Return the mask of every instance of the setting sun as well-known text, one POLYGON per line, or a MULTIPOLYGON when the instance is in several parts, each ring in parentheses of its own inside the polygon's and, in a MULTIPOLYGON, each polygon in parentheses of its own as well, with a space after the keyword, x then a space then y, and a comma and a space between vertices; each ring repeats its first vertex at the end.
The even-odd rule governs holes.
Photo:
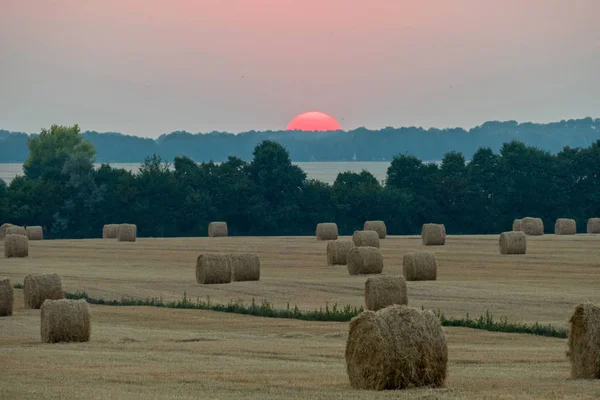
POLYGON ((340 124, 331 116, 325 113, 314 111, 303 113, 298 115, 291 120, 285 130, 314 131, 329 131, 342 130, 340 124))

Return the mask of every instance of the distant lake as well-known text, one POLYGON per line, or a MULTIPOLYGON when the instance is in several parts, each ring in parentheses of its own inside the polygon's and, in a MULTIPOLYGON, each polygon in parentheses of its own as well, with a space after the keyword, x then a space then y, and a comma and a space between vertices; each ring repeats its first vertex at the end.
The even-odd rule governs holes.
MULTIPOLYGON (((297 165, 305 171, 309 179, 317 179, 329 183, 333 183, 339 173, 347 171, 358 172, 362 171, 363 169, 368 171, 375 176, 378 181, 383 181, 386 177, 387 170, 391 162, 294 162, 293 164, 297 165)), ((18 175, 23 175, 22 164, 14 163, 0 163, 0 178, 9 183, 18 175)), ((135 172, 139 171, 140 163, 109 163, 114 168, 123 168, 135 172)), ((97 169, 101 164, 95 164, 97 169)))

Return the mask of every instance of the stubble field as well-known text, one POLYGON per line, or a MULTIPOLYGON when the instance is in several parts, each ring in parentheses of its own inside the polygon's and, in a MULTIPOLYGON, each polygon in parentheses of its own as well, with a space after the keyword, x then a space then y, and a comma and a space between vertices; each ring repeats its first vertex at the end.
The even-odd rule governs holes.
MULTIPOLYGON (((89 343, 46 345, 39 341, 39 310, 23 310, 22 290, 16 290, 14 317, 0 319, 0 399, 50 398, 118 399, 189 398, 248 398, 252 399, 299 398, 397 398, 398 392, 379 393, 351 390, 345 371, 344 349, 348 323, 312 322, 255 317, 207 311, 135 307, 92 306, 92 337, 89 343)), ((174 300, 187 296, 216 302, 268 300, 278 308, 295 305, 307 310, 335 304, 363 306, 364 276, 349 276, 345 266, 327 267, 324 244, 311 237, 232 237, 214 238, 138 239, 137 243, 119 243, 112 240, 75 240, 31 242, 29 259, 0 259, 0 274, 18 283, 29 273, 59 273, 65 292, 85 291, 95 298, 152 297, 174 300), (199 286, 195 281, 195 259, 201 251, 249 251, 261 255, 261 281, 199 286)), ((409 305, 441 310, 448 317, 478 316, 487 311, 513 322, 548 323, 565 328, 574 305, 583 301, 600 302, 600 235, 528 237, 528 255, 507 257, 498 253, 497 235, 483 236, 449 236, 445 247, 422 247, 419 237, 390 237, 381 241, 386 274, 401 274, 403 254, 418 250, 435 251, 439 262, 438 282, 408 282, 409 305)), ((571 380, 565 340, 520 334, 495 333, 461 328, 445 328, 449 343, 449 375, 445 389, 414 389, 401 393, 405 398, 476 399, 496 398, 527 399, 600 398, 600 381, 571 380)))

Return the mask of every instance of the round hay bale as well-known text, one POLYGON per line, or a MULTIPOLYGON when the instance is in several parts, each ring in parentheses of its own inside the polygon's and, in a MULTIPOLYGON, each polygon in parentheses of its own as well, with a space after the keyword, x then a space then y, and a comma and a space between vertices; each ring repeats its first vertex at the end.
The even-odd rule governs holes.
POLYGON ((209 223, 208 228, 208 236, 211 237, 227 237, 228 235, 228 231, 227 224, 226 222, 218 221, 214 221, 209 223))
POLYGON ((103 226, 102 235, 103 239, 116 239, 118 235, 119 224, 107 224, 103 226))
POLYGON ((234 254, 229 254, 229 259, 232 276, 232 281, 256 281, 260 280, 260 260, 257 254, 244 253, 234 254))
POLYGON ((526 217, 522 219, 522 228, 523 232, 527 235, 536 236, 540 236, 544 234, 544 226, 543 222, 540 218, 526 217))
POLYGON ((369 231, 369 230, 378 232, 379 238, 380 239, 385 239, 387 234, 387 231, 386 226, 384 221, 366 221, 363 226, 364 231, 369 231))
POLYGON ((499 238, 499 245, 500 253, 505 255, 514 254, 526 254, 526 237, 525 232, 519 231, 502 232, 499 238))
POLYGON ((590 379, 600 379, 600 307, 594 305, 590 303, 586 303, 577 305, 570 319, 570 325, 568 343, 569 348, 567 355, 571 363, 571 373, 573 378, 590 379))
POLYGON ((43 228, 40 226, 29 226, 27 227, 26 228, 27 236, 29 240, 43 240, 44 235, 43 234, 43 228))
POLYGON ((24 294, 24 299, 25 307, 28 308, 37 309, 41 307, 45 300, 58 300, 64 298, 60 277, 56 274, 47 274, 43 275, 35 274, 30 274, 25 277, 23 288, 24 294))
POLYGON ((365 305, 367 310, 376 311, 395 304, 404 305, 408 304, 407 290, 405 278, 402 276, 378 275, 368 277, 365 283, 365 305))
POLYGON ((10 227, 14 227, 15 225, 9 223, 5 223, 0 226, 0 239, 4 239, 6 235, 6 230, 10 227))
POLYGON ((513 221, 512 230, 513 231, 522 231, 522 219, 516 219, 513 221))
POLYGON ((117 232, 117 240, 121 242, 135 242, 137 238, 137 226, 134 224, 119 224, 117 232))
POLYGON ((26 237, 28 236, 27 233, 26 228, 25 228, 21 226, 11 226, 6 229, 6 236, 9 235, 21 235, 26 237))
POLYGON ((84 300, 72 300, 62 299, 60 300, 45 300, 41 307, 41 342, 46 343, 69 342, 86 342, 90 340, 91 326, 91 317, 88 303, 84 300))
POLYGON ((337 240, 338 236, 338 227, 336 223, 326 222, 328 223, 321 223, 317 224, 316 231, 316 236, 317 240, 337 240))
POLYGON ((423 224, 421 233, 423 245, 445 245, 446 233, 445 226, 442 224, 433 224, 423 224))
POLYGON ((328 241, 326 250, 327 254, 327 261, 328 265, 347 265, 347 255, 350 250, 355 247, 353 241, 347 240, 337 240, 333 241, 328 241))
POLYGON ((383 258, 379 248, 373 247, 353 247, 347 254, 347 267, 350 275, 369 274, 380 274, 383 269, 383 258))
POLYGON ((576 235, 576 221, 573 219, 558 218, 555 223, 555 235, 576 235))
POLYGON ((198 284, 207 284, 230 283, 232 279, 230 256, 225 254, 209 253, 203 253, 197 258, 196 271, 196 279, 198 284))
POLYGON ((14 290, 12 285, 10 279, 6 278, 2 278, 0 281, 0 316, 11 316, 13 312, 14 290))
POLYGON ((371 247, 375 247, 380 248, 379 236, 377 232, 368 230, 366 231, 355 231, 352 238, 353 242, 356 247, 364 247, 362 246, 371 247))
POLYGON ((438 318, 430 311, 424 311, 403 305, 395 305, 376 311, 366 311, 351 320, 345 352, 346 365, 350 383, 353 388, 374 390, 401 389, 424 386, 437 387, 443 386, 446 377, 448 357, 447 343, 444 331, 438 318))
POLYGON ((406 280, 409 281, 436 280, 437 278, 437 261, 434 253, 426 252, 415 252, 404 255, 403 260, 403 273, 406 280))
POLYGON ((587 222, 587 233, 590 234, 596 234, 600 233, 600 218, 589 218, 587 222))
POLYGON ((5 236, 4 243, 4 252, 5 258, 9 258, 16 257, 14 258, 24 257, 28 257, 29 246, 28 245, 28 238, 23 235, 19 235, 9 234, 5 236))

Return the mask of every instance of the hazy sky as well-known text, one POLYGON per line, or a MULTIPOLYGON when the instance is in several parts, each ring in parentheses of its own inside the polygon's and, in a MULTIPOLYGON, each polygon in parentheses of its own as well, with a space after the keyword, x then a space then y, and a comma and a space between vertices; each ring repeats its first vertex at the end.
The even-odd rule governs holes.
POLYGON ((487 120, 550 121, 600 115, 600 0, 172 0, 0 0, 0 129, 36 132, 52 124, 79 124, 84 130, 113 131, 152 137, 178 129, 194 132, 282 129, 295 114, 311 110, 325 111, 338 119, 343 128, 399 126, 473 127, 487 120))

